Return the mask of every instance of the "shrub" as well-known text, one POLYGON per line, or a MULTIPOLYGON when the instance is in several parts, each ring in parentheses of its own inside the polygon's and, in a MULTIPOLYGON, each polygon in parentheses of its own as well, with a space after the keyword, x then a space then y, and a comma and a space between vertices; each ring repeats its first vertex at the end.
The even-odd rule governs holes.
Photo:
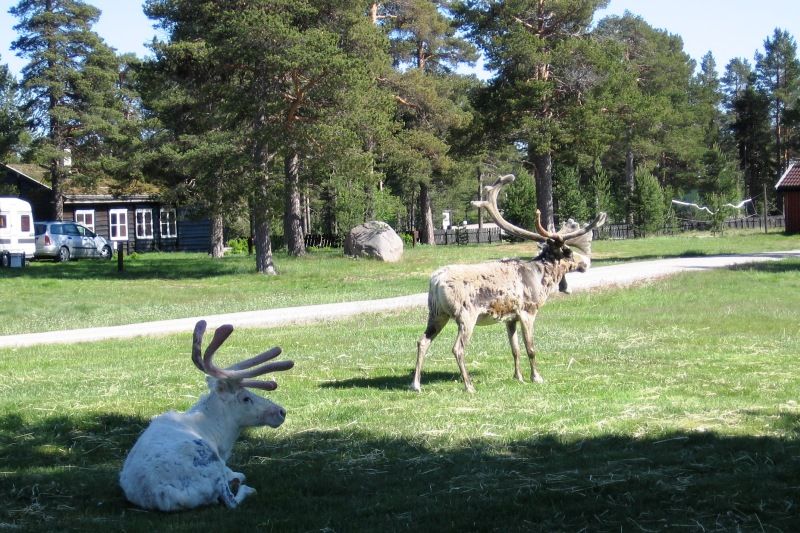
POLYGON ((231 249, 229 253, 236 254, 248 254, 248 242, 247 238, 240 237, 238 238, 232 239, 227 242, 227 246, 231 249))

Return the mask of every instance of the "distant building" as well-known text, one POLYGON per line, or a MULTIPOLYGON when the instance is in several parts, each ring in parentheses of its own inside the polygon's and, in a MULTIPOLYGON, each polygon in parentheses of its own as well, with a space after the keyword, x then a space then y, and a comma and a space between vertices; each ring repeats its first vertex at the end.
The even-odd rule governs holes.
POLYGON ((785 221, 785 229, 787 233, 796 233, 800 232, 800 161, 794 160, 789 163, 786 170, 776 185, 776 190, 782 198, 785 221))
MULTIPOLYGON (((70 186, 64 194, 63 218, 83 224, 96 233, 115 243, 122 243, 127 252, 166 251, 197 251, 208 252, 210 248, 210 221, 202 212, 197 217, 187 208, 164 204, 159 198, 158 190, 146 187, 135 193, 116 193, 108 187, 101 184, 90 190, 70 186)), ((32 205, 34 220, 49 220, 52 215, 52 188, 46 184, 47 169, 38 164, 0 164, 0 184, 3 190, 15 191, 19 198, 27 201, 32 205)))

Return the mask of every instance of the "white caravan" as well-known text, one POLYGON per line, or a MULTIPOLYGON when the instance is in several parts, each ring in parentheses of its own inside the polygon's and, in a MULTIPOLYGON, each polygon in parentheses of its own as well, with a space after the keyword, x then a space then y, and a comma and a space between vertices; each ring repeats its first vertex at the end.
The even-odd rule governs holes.
POLYGON ((31 206, 28 202, 12 197, 0 197, 0 264, 5 267, 10 266, 12 259, 12 254, 24 254, 26 260, 33 259, 35 250, 35 240, 33 216, 31 206))

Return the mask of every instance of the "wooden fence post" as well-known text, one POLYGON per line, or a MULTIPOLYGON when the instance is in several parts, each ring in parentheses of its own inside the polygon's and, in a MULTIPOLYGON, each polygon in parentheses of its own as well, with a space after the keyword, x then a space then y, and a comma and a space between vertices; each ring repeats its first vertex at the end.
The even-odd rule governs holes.
POLYGON ((121 241, 117 243, 117 268, 118 272, 124 272, 124 260, 123 245, 121 241))

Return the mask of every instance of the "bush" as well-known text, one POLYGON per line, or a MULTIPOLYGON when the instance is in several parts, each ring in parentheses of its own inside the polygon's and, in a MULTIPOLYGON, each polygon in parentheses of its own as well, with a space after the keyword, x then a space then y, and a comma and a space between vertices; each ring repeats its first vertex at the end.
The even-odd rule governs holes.
POLYGON ((249 249, 248 248, 248 242, 247 238, 241 237, 232 239, 227 242, 227 246, 231 249, 229 253, 236 254, 247 254, 249 249))

